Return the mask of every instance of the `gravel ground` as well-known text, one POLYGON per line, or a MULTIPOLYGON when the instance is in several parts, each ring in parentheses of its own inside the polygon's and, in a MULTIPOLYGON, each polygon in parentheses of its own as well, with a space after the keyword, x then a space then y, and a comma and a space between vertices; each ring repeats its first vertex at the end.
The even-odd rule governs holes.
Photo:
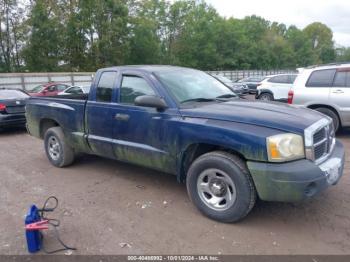
MULTIPOLYGON (((60 231, 63 241, 79 249, 72 254, 302 254, 350 254, 350 156, 346 159, 345 174, 338 185, 330 188, 314 199, 302 203, 290 204, 259 202, 248 217, 238 224, 221 224, 203 217, 189 201, 185 186, 177 183, 175 177, 157 172, 93 156, 82 156, 69 168, 59 169, 50 165, 44 153, 43 142, 26 134, 25 130, 12 130, 0 131, 0 172, 1 176, 0 191, 1 210, 0 215, 0 254, 27 254, 24 236, 23 219, 31 202, 41 205, 48 196, 55 195, 60 200, 59 207, 50 217, 60 218, 62 224, 60 231)), ((346 148, 348 156, 350 155, 350 130, 345 130, 339 136, 346 148)), ((53 236, 50 232, 46 237, 45 243, 48 249, 57 247, 53 236)))

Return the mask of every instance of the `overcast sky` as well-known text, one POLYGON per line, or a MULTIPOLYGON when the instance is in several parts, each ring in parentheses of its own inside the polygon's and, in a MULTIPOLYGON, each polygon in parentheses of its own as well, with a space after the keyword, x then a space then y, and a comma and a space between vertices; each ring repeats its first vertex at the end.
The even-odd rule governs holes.
POLYGON ((243 18, 246 16, 255 14, 271 21, 275 21, 286 24, 288 26, 293 24, 302 29, 309 24, 313 22, 322 22, 332 29, 334 35, 334 39, 337 44, 350 47, 350 0, 278 0, 206 0, 209 4, 213 5, 220 14, 227 17, 243 18))

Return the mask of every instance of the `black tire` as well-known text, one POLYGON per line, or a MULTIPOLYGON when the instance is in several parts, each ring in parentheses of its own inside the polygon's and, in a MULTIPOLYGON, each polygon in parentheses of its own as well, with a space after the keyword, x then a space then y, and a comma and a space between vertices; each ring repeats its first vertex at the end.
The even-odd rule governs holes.
POLYGON ((315 110, 328 116, 332 118, 335 131, 336 133, 339 130, 340 126, 340 120, 337 114, 332 110, 328 108, 320 107, 321 108, 316 108, 315 110))
POLYGON ((262 93, 258 98, 259 100, 268 101, 273 101, 274 99, 273 95, 269 93, 262 93))
POLYGON ((69 165, 73 163, 75 155, 74 153, 74 149, 67 144, 65 140, 64 134, 61 128, 62 127, 52 127, 47 130, 44 136, 44 140, 45 150, 47 156, 49 160, 54 166, 59 167, 64 167, 69 165), (53 150, 54 147, 56 153, 50 153, 50 147, 53 150))
MULTIPOLYGON (((220 151, 215 151, 202 155, 193 162, 187 173, 186 181, 188 194, 192 202, 203 214, 212 219, 222 222, 237 222, 246 216, 254 206, 256 201, 256 192, 254 184, 244 161, 235 155, 220 151), (208 170, 218 170, 228 176, 234 184, 235 193, 235 201, 224 210, 217 210, 207 205, 211 205, 203 199, 207 198, 206 193, 201 192, 201 190, 197 185, 205 173, 210 171, 208 170)), ((212 184, 211 183, 208 176, 208 185, 212 184)))

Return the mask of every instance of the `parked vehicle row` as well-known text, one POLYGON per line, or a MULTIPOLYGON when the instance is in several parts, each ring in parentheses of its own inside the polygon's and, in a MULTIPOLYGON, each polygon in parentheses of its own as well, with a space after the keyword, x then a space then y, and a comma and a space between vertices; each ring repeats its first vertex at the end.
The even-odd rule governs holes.
POLYGON ((333 121, 333 123, 336 131, 341 127, 350 127, 350 63, 345 63, 343 64, 334 64, 310 67, 303 70, 297 78, 292 88, 289 93, 288 99, 288 103, 298 107, 304 107, 316 110, 330 117, 333 121))
POLYGON ((82 94, 86 94, 90 91, 90 86, 72 86, 67 84, 51 82, 50 83, 39 85, 34 88, 28 92, 30 96, 50 96, 63 95, 82 94))
POLYGON ((72 164, 77 153, 94 154, 151 168, 176 175, 178 180, 186 183, 188 194, 195 206, 205 215, 216 220, 226 222, 235 222, 245 217, 254 207, 257 197, 266 201, 293 202, 312 197, 338 182, 343 173, 344 165, 344 147, 335 137, 332 119, 316 111, 272 102, 242 100, 220 81, 201 71, 186 68, 167 66, 126 66, 102 69, 98 71, 88 95, 45 97, 33 97, 28 101, 26 113, 28 130, 31 135, 44 140, 44 147, 49 161, 56 167, 63 167, 72 164))
POLYGON ((220 75, 211 75, 215 78, 231 89, 233 92, 240 96, 243 96, 249 93, 249 89, 248 85, 241 83, 234 82, 228 78, 224 76, 220 75))
POLYGON ((26 121, 25 114, 25 106, 27 101, 30 96, 21 90, 12 89, 8 89, 2 88, 0 91, 0 127, 19 126, 24 126, 26 121))
POLYGON ((257 90, 257 88, 260 84, 265 78, 265 76, 251 76, 249 77, 238 80, 237 79, 237 83, 240 83, 248 86, 249 92, 251 94, 256 94, 257 90))
POLYGON ((274 75, 266 76, 264 80, 258 85, 256 95, 256 99, 258 99, 268 101, 272 101, 287 102, 288 97, 288 93, 292 87, 293 84, 297 76, 297 74, 280 74, 278 75, 274 75))
POLYGON ((71 86, 67 88, 63 91, 57 94, 60 95, 69 95, 84 94, 88 94, 90 90, 90 85, 88 86, 71 86))
POLYGON ((36 86, 36 87, 29 91, 29 94, 32 96, 53 96, 58 95, 58 93, 62 92, 69 87, 70 87, 70 85, 59 83, 50 82, 50 83, 45 84, 36 86))

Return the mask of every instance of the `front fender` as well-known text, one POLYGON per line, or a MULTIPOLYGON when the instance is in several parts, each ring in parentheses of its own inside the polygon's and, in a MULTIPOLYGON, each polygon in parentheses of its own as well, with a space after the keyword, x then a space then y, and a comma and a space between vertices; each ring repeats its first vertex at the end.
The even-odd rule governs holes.
POLYGON ((199 144, 211 145, 221 149, 237 152, 240 155, 246 160, 264 162, 268 160, 266 145, 266 137, 281 133, 281 131, 274 129, 248 124, 225 121, 196 118, 184 118, 179 128, 179 147, 180 149, 178 153, 178 174, 181 175, 181 168, 188 149, 189 148, 194 145, 199 144))

